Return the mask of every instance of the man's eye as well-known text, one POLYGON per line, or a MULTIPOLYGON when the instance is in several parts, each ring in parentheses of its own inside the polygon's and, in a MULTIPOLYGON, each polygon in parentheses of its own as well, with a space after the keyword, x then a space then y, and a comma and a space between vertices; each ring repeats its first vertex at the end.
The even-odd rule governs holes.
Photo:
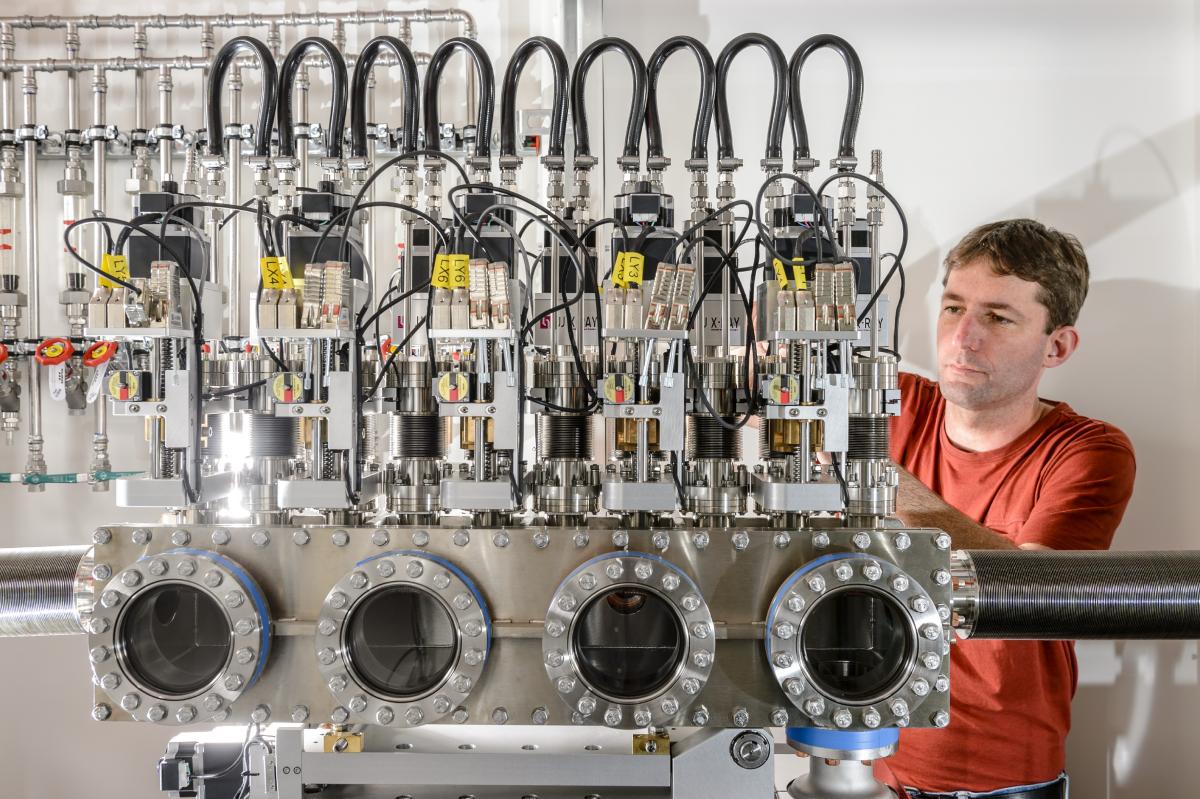
POLYGON ((993 321, 999 324, 1005 325, 1009 325, 1013 324, 1013 320, 1007 318, 994 313, 990 313, 989 318, 993 321))
POLYGON ((961 307, 957 306, 948 305, 943 308, 943 313, 952 314, 958 314, 962 311, 961 307))

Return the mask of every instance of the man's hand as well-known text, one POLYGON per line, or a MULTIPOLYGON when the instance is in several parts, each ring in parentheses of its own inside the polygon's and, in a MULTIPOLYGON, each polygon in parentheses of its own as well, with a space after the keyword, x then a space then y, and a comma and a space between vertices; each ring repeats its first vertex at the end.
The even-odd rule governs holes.
POLYGON ((924 527, 944 530, 951 535, 952 545, 955 549, 993 549, 1042 548, 1035 545, 1020 548, 1009 538, 977 523, 950 505, 900 465, 894 464, 899 474, 899 481, 897 501, 897 515, 908 527, 924 527))

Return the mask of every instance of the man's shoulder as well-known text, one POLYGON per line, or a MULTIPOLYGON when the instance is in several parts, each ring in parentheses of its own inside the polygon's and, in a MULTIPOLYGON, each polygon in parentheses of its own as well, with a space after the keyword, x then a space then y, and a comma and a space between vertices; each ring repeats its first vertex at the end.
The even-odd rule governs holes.
POLYGON ((911 372, 900 372, 898 376, 898 385, 901 392, 901 399, 903 407, 906 413, 911 409, 927 407, 942 400, 940 389, 937 382, 911 372))
POLYGON ((1132 443, 1128 436, 1114 424, 1078 413, 1066 403, 1057 403, 1054 409, 1054 420, 1048 431, 1056 441, 1056 448, 1066 453, 1074 453, 1090 449, 1100 449, 1127 453, 1131 459, 1135 455, 1132 443))

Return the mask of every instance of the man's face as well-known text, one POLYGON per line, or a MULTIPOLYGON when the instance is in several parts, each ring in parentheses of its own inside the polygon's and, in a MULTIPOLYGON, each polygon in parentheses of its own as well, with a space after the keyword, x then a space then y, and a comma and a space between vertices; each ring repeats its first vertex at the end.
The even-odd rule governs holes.
POLYGON ((951 271, 945 285, 937 324, 937 346, 940 390, 947 401, 969 410, 983 410, 1001 407, 1035 388, 1045 367, 1054 348, 1047 330, 1048 310, 1037 300, 1038 284, 1015 277, 996 275, 987 259, 977 259, 951 271))

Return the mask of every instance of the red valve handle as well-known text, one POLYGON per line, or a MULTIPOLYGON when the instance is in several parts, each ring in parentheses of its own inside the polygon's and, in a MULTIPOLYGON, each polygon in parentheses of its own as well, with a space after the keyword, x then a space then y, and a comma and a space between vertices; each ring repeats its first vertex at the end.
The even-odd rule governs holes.
POLYGON ((85 366, 94 368, 100 366, 109 361, 116 355, 118 348, 117 342, 103 341, 99 341, 94 343, 85 350, 83 357, 83 362, 85 366))
POLYGON ((51 366, 61 364, 70 358, 74 353, 74 348, 68 339, 62 338, 52 338, 42 342, 37 346, 34 356, 38 363, 44 366, 51 366))
POLYGON ((9 351, 6 345, 0 343, 0 365, 7 360, 9 356, 9 351))

